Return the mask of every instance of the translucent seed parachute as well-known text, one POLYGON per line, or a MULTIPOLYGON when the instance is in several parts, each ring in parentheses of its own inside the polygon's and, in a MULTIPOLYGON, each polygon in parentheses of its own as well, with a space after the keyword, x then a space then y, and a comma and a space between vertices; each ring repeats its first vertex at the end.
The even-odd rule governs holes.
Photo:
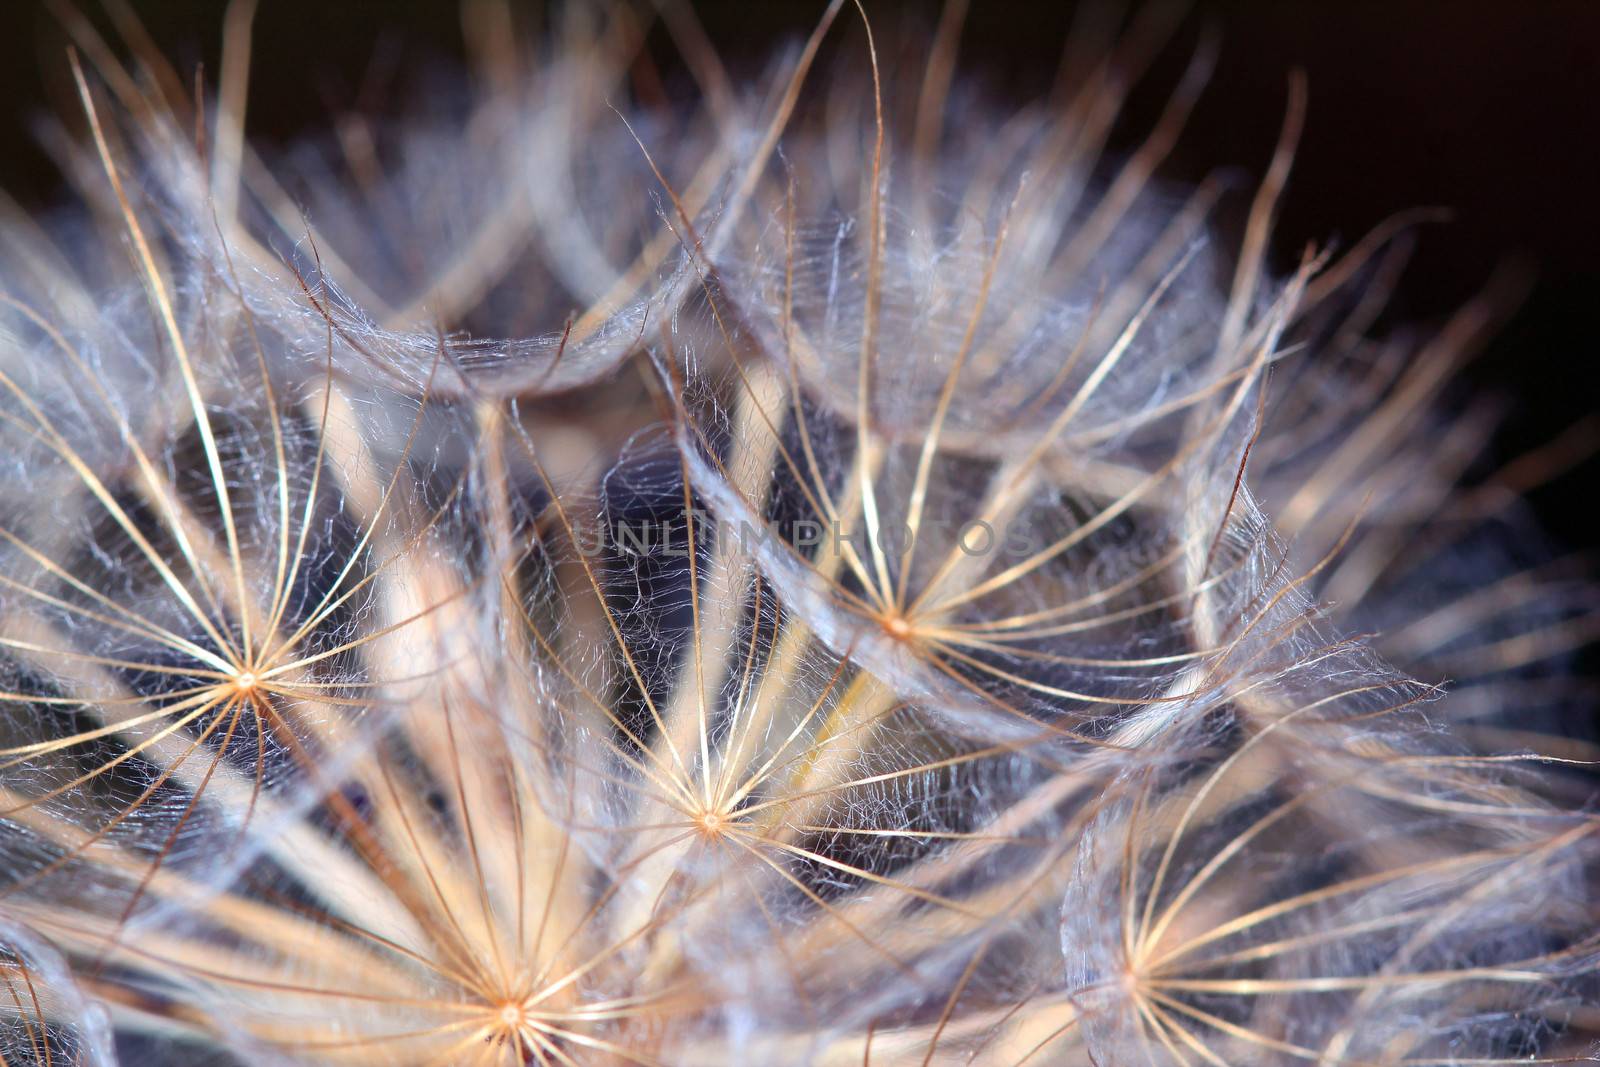
POLYGON ((1158 178, 1215 57, 1202 43, 1143 142, 1115 159, 1104 147, 1127 91, 1175 25, 1163 7, 1136 14, 1118 40, 1080 40, 1052 98, 1004 110, 954 70, 963 4, 950 5, 916 63, 838 0, 752 84, 729 76, 685 7, 569 6, 525 49, 508 5, 473 0, 462 20, 478 62, 470 85, 389 121, 344 115, 330 134, 272 154, 246 136, 251 3, 233 3, 215 93, 193 92, 122 13, 120 45, 64 11, 83 134, 65 160, 82 205, 58 221, 0 210, 0 1063, 11 1064, 749 1064, 1425 1065, 1592 1061, 1599 1022, 1592 760, 1572 656, 1594 629, 1595 594, 1577 568, 1541 558, 1518 494, 1582 446, 1568 437, 1466 485, 1486 424, 1442 407, 1444 384, 1494 318, 1495 290, 1420 342, 1369 330, 1411 238, 1407 216, 1345 250, 1312 249, 1284 271, 1267 256, 1308 94, 1291 80, 1282 135, 1258 187, 1173 189, 1158 178), (680 46, 704 100, 667 102, 642 56, 657 17, 680 46), (1230 194, 1248 201, 1243 239, 1224 241, 1210 214, 1230 194))

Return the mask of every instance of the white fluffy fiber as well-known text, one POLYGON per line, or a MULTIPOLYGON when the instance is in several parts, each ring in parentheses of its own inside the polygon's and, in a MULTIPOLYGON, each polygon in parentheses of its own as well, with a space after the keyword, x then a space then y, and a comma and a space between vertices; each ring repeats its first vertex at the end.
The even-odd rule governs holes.
POLYGON ((66 157, 81 205, 45 223, 7 207, 0 229, 0 1062, 7 1064, 758 1064, 1411 1065, 1586 1061, 1596 1026, 1595 835, 1570 665, 1594 602, 1582 577, 1540 564, 1510 476, 1460 488, 1484 429, 1438 408, 1450 371, 1488 324, 1478 305, 1420 343, 1367 336, 1375 300, 1403 253, 1404 229, 1272 270, 1266 253, 1305 101, 1291 88, 1284 137, 1258 190, 1170 189, 1155 178, 1210 67, 1202 49, 1146 142, 1119 160, 1101 150, 1162 12, 1137 18, 1123 45, 1089 42, 1051 100, 1009 112, 951 73, 957 20, 946 17, 922 61, 849 28, 839 3, 756 84, 731 84, 680 7, 666 15, 706 97, 693 108, 633 97, 629 74, 650 24, 630 7, 568 9, 539 48, 516 51, 506 8, 469 4, 475 87, 381 122, 345 115, 328 136, 266 159, 244 137, 249 5, 234 4, 218 97, 199 111, 157 56, 120 65, 86 22, 70 21, 88 135, 66 157), (1207 223, 1219 196, 1252 196, 1244 240, 1231 248, 1207 223))

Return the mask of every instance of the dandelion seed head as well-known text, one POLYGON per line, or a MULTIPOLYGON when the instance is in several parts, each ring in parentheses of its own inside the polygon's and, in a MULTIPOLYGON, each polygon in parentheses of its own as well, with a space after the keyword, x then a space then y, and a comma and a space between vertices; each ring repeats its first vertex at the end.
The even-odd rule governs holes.
POLYGON ((1158 176, 1212 62, 1201 47, 1145 140, 1119 159, 1100 149, 1164 15, 1136 18, 1127 46, 1098 42, 1049 104, 1010 110, 953 74, 955 17, 936 35, 925 70, 893 69, 881 41, 831 59, 839 3, 766 80, 740 87, 710 54, 686 8, 660 11, 706 99, 663 98, 641 58, 646 28, 632 9, 572 7, 523 55, 508 7, 482 2, 464 20, 486 65, 472 85, 389 122, 343 115, 336 132, 278 156, 248 147, 235 79, 203 114, 155 56, 132 78, 81 19, 72 70, 90 135, 70 164, 94 220, 42 239, 0 211, 0 432, 7 447, 0 536, 0 1058, 194 1062, 469 1065, 1432 1063, 1580 1056, 1593 1027, 1595 824, 1577 765, 1593 751, 1517 722, 1530 681, 1560 689, 1591 610, 1586 579, 1505 569, 1495 494, 1454 489, 1477 437, 1433 412, 1445 371, 1489 322, 1472 305, 1415 356, 1369 338, 1364 285, 1401 229, 1283 266, 1267 250, 1305 100, 1297 87, 1237 248, 1209 223, 1225 183, 1176 190, 1158 176), (1456 552, 1462 515, 1494 526, 1456 552), (1434 683, 1468 665, 1463 702, 1434 683))

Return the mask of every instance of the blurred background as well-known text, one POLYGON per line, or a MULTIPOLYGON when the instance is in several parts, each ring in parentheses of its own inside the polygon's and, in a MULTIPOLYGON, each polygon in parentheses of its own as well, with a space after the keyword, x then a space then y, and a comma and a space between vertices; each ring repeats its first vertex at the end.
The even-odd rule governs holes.
MULTIPOLYGON (((1112 145, 1131 148, 1153 120, 1203 31, 1216 32, 1222 46, 1217 70, 1166 168, 1167 177, 1191 181, 1222 165, 1259 178, 1270 156, 1282 117, 1289 71, 1304 69, 1311 89, 1308 117, 1276 235, 1277 264, 1291 264, 1307 242, 1337 239, 1344 248, 1398 209, 1446 207, 1450 221, 1427 226, 1392 302, 1387 322, 1437 322, 1481 289, 1498 268, 1511 267, 1526 283, 1520 303, 1461 385, 1501 392, 1510 406, 1494 450, 1507 460, 1594 413, 1600 349, 1600 3, 1587 0, 1198 0, 1135 94, 1112 145)), ((461 61, 460 13, 454 0, 261 0, 255 26, 249 124, 256 139, 286 141, 363 100, 400 101, 411 70, 461 61)), ((75 116, 65 60, 65 38, 47 2, 5 0, 0 11, 0 185, 25 204, 43 209, 60 200, 58 173, 32 133, 39 118, 54 111, 75 116)), ((1073 3, 976 0, 966 18, 960 64, 1001 96, 1024 100, 1048 89, 1079 7, 1073 3)), ((804 35, 824 8, 823 0, 701 0, 694 8, 730 67, 755 72, 772 45, 804 35)), ((124 0, 180 70, 216 69, 224 4, 218 0, 124 0)), ((1555 540, 1570 550, 1595 548, 1594 497, 1600 486, 1600 465, 1591 458, 1537 493, 1534 502, 1555 540)), ((865 0, 873 20, 936 23, 939 4, 865 0)), ((85 12, 109 27, 101 0, 78 0, 85 12)), ((673 77, 671 45, 663 39, 657 51, 669 81, 673 77)), ((1137 0, 1099 7, 1138 11, 1137 0)))

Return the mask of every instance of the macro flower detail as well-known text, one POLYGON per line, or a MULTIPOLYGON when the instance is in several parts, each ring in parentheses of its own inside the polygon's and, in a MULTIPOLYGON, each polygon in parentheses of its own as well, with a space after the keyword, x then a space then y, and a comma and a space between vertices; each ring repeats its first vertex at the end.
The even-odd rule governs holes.
POLYGON ((1477 476, 1483 423, 1445 409, 1447 376, 1492 324, 1497 289, 1420 342, 1369 329, 1417 218, 1275 265, 1270 240, 1309 105, 1304 81, 1289 79, 1281 134, 1253 190, 1221 175, 1184 191, 1159 177, 1217 60, 1205 37, 1131 151, 1107 147, 1130 91, 1177 25, 1164 7, 1136 13, 1120 36, 1086 29, 1049 100, 1007 109, 957 72, 963 4, 951 3, 928 40, 888 38, 869 8, 837 0, 756 79, 725 69, 688 6, 565 5, 526 47, 509 3, 463 5, 471 78, 395 116, 340 115, 327 135, 273 150, 247 137, 252 4, 234 0, 214 87, 180 77, 118 5, 119 43, 64 10, 81 132, 65 162, 84 203, 60 221, 0 213, 0 1064, 700 1065, 704 1064, 1423 1065, 1588 1062, 1599 1025, 1591 743, 1576 723, 1594 595, 1579 565, 1543 559, 1518 492, 1579 447, 1570 439, 1477 476), (660 37, 679 49, 692 94, 657 69, 660 37), (1243 201, 1239 236, 1214 217, 1230 196, 1243 201))

